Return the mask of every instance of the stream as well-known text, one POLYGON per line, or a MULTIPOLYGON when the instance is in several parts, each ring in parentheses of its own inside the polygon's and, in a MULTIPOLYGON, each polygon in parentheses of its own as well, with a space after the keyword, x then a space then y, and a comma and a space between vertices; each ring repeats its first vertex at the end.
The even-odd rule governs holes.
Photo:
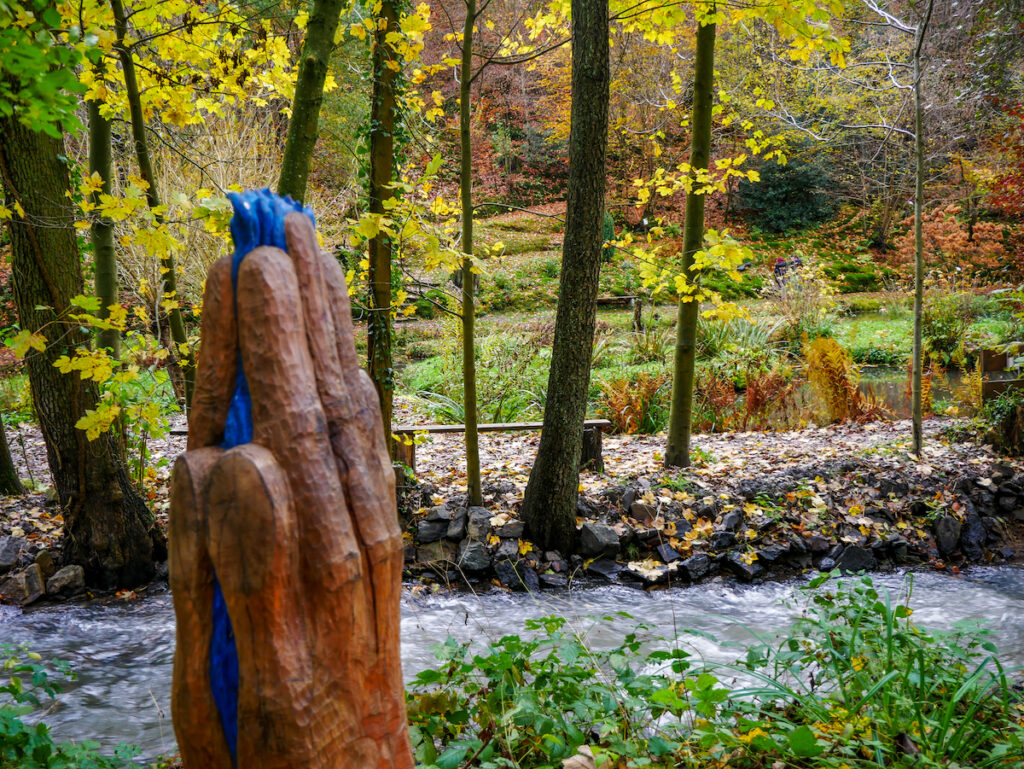
MULTIPOLYGON (((402 654, 406 680, 435 662, 431 648, 448 636, 481 642, 520 632, 526 619, 562 614, 597 647, 616 643, 640 621, 650 626, 649 636, 672 637, 677 629, 691 628, 715 634, 718 642, 691 635, 687 642, 695 653, 718 662, 740 657, 739 645, 751 639, 751 631, 772 633, 787 626, 795 610, 783 602, 800 604, 799 582, 743 586, 721 580, 696 586, 645 592, 619 585, 529 595, 492 592, 484 594, 450 593, 419 598, 406 593, 402 605, 402 654), (634 619, 618 616, 604 623, 589 619, 627 611, 634 619)), ((174 618, 170 594, 164 594, 127 603, 118 601, 79 606, 56 606, 25 612, 0 605, 0 642, 24 643, 44 657, 68 660, 78 677, 64 686, 64 695, 46 707, 44 718, 59 741, 97 740, 108 751, 122 741, 138 745, 147 759, 176 749, 168 705, 174 646, 174 618)), ((918 624, 943 630, 962 620, 983 620, 993 629, 1003 663, 1015 667, 1024 666, 1024 567, 977 568, 956 577, 933 572, 914 574, 913 606, 918 624)), ((902 589, 905 577, 893 574, 876 577, 876 582, 892 590, 902 589)))

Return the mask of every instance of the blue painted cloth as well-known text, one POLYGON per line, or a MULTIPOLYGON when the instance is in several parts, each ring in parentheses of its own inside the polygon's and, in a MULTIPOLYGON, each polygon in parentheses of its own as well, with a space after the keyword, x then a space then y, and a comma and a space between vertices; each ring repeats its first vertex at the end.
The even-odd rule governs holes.
MULTIPOLYGON (((237 309, 237 278, 242 259, 256 247, 263 245, 287 250, 284 225, 286 214, 293 212, 304 212, 316 226, 312 211, 287 197, 281 197, 264 188, 264 190, 228 194, 235 211, 230 226, 235 248, 232 261, 232 282, 237 309)), ((213 602, 209 676, 212 695, 220 716, 223 729, 233 761, 237 768, 239 668, 237 650, 230 617, 219 581, 215 573, 213 602)), ((229 408, 222 447, 229 448, 251 442, 253 434, 252 405, 247 381, 239 352, 235 389, 229 408)))

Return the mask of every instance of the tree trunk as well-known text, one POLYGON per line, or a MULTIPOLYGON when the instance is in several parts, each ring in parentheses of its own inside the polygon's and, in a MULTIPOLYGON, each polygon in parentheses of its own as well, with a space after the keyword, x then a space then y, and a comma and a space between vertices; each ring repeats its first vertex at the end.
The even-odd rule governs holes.
POLYGON ((14 465, 2 420, 0 420, 0 495, 7 496, 24 494, 24 490, 14 465))
MULTIPOLYGON (((395 89, 399 72, 387 66, 387 62, 400 62, 393 48, 386 40, 387 34, 398 27, 397 13, 392 0, 384 0, 378 17, 386 21, 386 28, 376 31, 373 55, 373 93, 371 111, 369 208, 371 213, 384 214, 384 201, 395 197, 389 186, 394 179, 394 141, 395 89)), ((394 382, 391 336, 392 332, 391 241, 381 232, 369 241, 370 321, 368 325, 368 369, 380 402, 384 433, 389 450, 393 453, 391 434, 394 382)))
POLYGON ((580 461, 596 315, 596 304, 601 259, 606 173, 605 169, 610 77, 607 0, 572 0, 572 91, 567 215, 555 328, 542 435, 537 455, 524 496, 521 514, 534 542, 546 549, 571 550, 575 536, 580 461))
MULTIPOLYGON (((117 264, 112 221, 95 211, 91 227, 91 237, 94 258, 95 294, 101 303, 97 317, 108 318, 109 306, 119 303, 119 293, 117 264)), ((102 180, 102 187, 92 195, 92 203, 98 207, 101 195, 111 195, 112 163, 111 122, 100 114, 101 102, 92 100, 87 103, 89 138, 89 175, 96 173, 102 180)), ((100 329, 96 337, 97 347, 108 349, 114 358, 120 358, 120 332, 115 329, 100 329)), ((97 73, 102 72, 101 68, 97 66, 97 73)))
POLYGON ((304 199, 312 156, 318 135, 318 119, 323 100, 323 93, 340 14, 343 4, 340 0, 315 0, 307 25, 295 90, 289 127, 278 185, 278 194, 289 196, 301 203, 304 199))
MULTIPOLYGON (((665 461, 666 467, 687 467, 689 463, 697 326, 699 303, 688 295, 680 300, 678 309, 671 410, 665 461)), ((690 164, 695 174, 708 168, 711 145, 716 24, 700 24, 697 32, 690 164)), ((706 195, 694 189, 686 196, 683 247, 683 274, 692 281, 691 269, 695 253, 702 248, 704 237, 704 218, 706 195)), ((711 3, 709 14, 715 13, 715 4, 711 3)))
MULTIPOLYGON (((467 487, 470 506, 479 506, 482 502, 479 455, 475 354, 475 337, 474 277, 471 259, 465 258, 462 269, 462 304, 464 403, 467 487)), ((470 125, 471 111, 472 53, 473 27, 477 17, 476 0, 467 0, 463 39, 460 78, 460 136, 461 158, 460 191, 462 218, 462 251, 469 257, 473 255, 472 156, 470 125)))
MULTIPOLYGON (((114 18, 116 42, 115 47, 122 65, 126 99, 129 107, 133 143, 141 177, 147 184, 146 195, 147 205, 151 210, 158 209, 161 205, 146 135, 146 125, 132 52, 126 43, 127 35, 127 23, 122 0, 109 0, 114 18)), ((175 307, 166 314, 174 344, 171 348, 171 364, 181 366, 184 383, 183 399, 187 409, 190 405, 195 375, 195 358, 187 343, 188 339, 180 309, 175 307)), ((177 270, 173 254, 169 251, 161 256, 161 267, 164 274, 158 304, 165 296, 180 300, 177 294, 177 270)), ((158 226, 164 226, 164 216, 154 212, 154 219, 158 226)))
POLYGON ((25 358, 35 407, 46 446, 49 465, 60 502, 65 507, 64 560, 84 566, 88 583, 101 586, 136 585, 153 575, 152 515, 130 483, 117 442, 108 432, 91 441, 74 425, 89 410, 97 407, 98 395, 94 382, 81 380, 77 372, 62 375, 52 363, 62 355, 73 355, 78 347, 88 346, 88 338, 75 323, 62 323, 72 297, 83 293, 84 286, 70 200, 70 182, 67 167, 59 158, 66 156, 62 140, 25 128, 15 117, 0 119, 0 170, 8 200, 20 203, 26 215, 15 215, 10 224, 14 292, 21 328, 46 335, 46 352, 31 351, 25 358))
POLYGON ((925 152, 925 143, 923 131, 923 107, 921 89, 921 50, 934 3, 929 0, 925 15, 918 28, 913 57, 915 125, 915 152, 916 170, 914 210, 915 267, 914 322, 912 361, 912 433, 913 451, 919 459, 923 454, 923 400, 922 396, 923 354, 922 334, 923 316, 924 253, 922 222, 922 211, 924 194, 925 152))

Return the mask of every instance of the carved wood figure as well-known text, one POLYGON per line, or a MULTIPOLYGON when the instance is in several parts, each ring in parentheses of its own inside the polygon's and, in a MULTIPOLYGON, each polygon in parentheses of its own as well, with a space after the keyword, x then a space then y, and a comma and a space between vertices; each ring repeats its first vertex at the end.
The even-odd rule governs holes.
POLYGON ((171 583, 178 626, 171 711, 185 769, 407 769, 413 766, 407 728, 399 644, 399 608, 402 543, 395 507, 394 476, 384 441, 377 397, 370 379, 357 365, 347 287, 341 267, 318 248, 311 213, 266 191, 233 196, 235 254, 215 262, 207 277, 201 331, 202 343, 186 453, 175 463, 170 516, 171 583))

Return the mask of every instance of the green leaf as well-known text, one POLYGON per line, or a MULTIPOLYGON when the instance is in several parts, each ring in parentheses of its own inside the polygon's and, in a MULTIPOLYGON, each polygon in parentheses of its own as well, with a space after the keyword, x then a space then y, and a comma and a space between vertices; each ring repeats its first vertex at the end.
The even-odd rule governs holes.
POLYGON ((805 725, 795 728, 788 736, 788 741, 791 749, 796 756, 808 758, 820 755, 824 750, 815 737, 813 731, 805 725))
POLYGON ((468 748, 450 748, 436 760, 436 766, 440 769, 457 769, 464 759, 468 752, 468 748))

